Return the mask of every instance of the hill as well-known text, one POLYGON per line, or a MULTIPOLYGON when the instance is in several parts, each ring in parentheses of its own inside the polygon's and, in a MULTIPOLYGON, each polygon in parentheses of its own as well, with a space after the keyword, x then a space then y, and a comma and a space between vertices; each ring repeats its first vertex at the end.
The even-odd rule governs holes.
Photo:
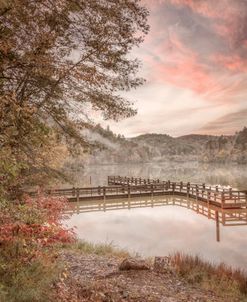
POLYGON ((91 142, 96 142, 100 143, 100 147, 94 150, 86 159, 89 164, 98 164, 133 163, 162 162, 167 160, 172 161, 192 161, 215 162, 235 162, 239 164, 247 163, 247 127, 231 136, 218 136, 193 134, 177 137, 172 137, 166 134, 162 134, 150 133, 131 138, 126 138, 122 135, 115 135, 109 128, 105 129, 98 125, 87 135, 91 142))

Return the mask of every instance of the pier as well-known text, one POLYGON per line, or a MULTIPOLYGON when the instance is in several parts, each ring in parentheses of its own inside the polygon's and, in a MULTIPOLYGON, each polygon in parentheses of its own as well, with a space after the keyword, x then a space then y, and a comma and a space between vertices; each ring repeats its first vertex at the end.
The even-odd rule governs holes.
MULTIPOLYGON (((73 202, 85 200, 114 199, 120 199, 137 197, 173 195, 182 196, 193 199, 197 201, 201 201, 208 205, 215 206, 222 209, 247 209, 247 191, 241 191, 230 188, 224 188, 217 186, 211 186, 204 184, 199 184, 187 182, 187 183, 182 182, 162 181, 158 179, 132 178, 117 176, 108 176, 108 186, 87 187, 49 190, 45 191, 45 193, 53 196, 63 196, 67 197, 69 201, 73 202)), ((33 195, 37 193, 32 193, 33 195)))

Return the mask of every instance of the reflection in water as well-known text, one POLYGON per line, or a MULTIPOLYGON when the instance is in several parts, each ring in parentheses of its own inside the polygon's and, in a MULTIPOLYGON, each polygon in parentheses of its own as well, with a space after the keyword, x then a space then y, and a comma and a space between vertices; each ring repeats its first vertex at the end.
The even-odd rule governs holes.
POLYGON ((112 241, 116 244, 129 250, 136 251, 146 256, 165 255, 177 250, 194 254, 199 254, 209 260, 218 262, 223 261, 231 265, 243 267, 243 263, 247 263, 247 253, 246 255, 247 241, 246 236, 247 214, 246 209, 231 210, 227 209, 222 209, 212 206, 208 207, 205 203, 181 197, 173 196, 161 196, 163 197, 145 198, 138 198, 91 201, 85 201, 78 203, 72 203, 70 212, 74 213, 69 221, 69 226, 76 226, 79 237, 93 242, 112 241), (221 232, 221 242, 217 243, 215 239, 220 240, 220 225, 222 225, 221 232), (128 209, 136 209, 132 211, 125 211, 128 209), (113 212, 109 210, 118 210, 113 212))
POLYGON ((90 175, 91 177, 91 186, 106 185, 107 175, 116 175, 147 178, 158 178, 162 180, 181 181, 186 182, 205 183, 209 185, 215 185, 219 184, 224 185, 228 185, 241 190, 247 189, 247 166, 241 165, 207 164, 203 164, 196 162, 160 162, 162 163, 139 164, 131 164, 92 166, 86 167, 84 171, 74 173, 74 177, 75 179, 73 184, 77 187, 90 185, 90 175))

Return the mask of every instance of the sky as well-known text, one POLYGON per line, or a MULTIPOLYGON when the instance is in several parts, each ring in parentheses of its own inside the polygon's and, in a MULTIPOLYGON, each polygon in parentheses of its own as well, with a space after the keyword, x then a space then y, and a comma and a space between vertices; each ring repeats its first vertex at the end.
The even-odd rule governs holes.
POLYGON ((123 134, 127 137, 131 137, 145 133, 164 133, 174 136, 179 136, 193 133, 218 135, 225 134, 232 134, 247 125, 247 4, 247 0, 143 0, 150 12, 149 20, 150 32, 138 49, 134 50, 132 55, 142 61, 142 67, 139 74, 145 78, 147 82, 142 86, 123 95, 134 102, 134 106, 138 111, 137 115, 117 123, 108 121, 103 124, 108 125, 114 132, 123 134))

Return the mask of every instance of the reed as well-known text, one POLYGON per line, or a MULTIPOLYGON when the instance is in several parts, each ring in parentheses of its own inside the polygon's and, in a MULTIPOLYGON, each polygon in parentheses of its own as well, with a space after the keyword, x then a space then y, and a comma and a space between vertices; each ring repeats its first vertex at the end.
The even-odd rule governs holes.
POLYGON ((188 255, 178 252, 176 252, 170 256, 171 261, 171 265, 174 267, 176 272, 190 283, 199 285, 208 290, 212 290, 221 296, 229 298, 227 301, 247 301, 247 275, 245 271, 228 266, 225 263, 215 264, 202 260, 199 256, 194 256, 188 255))

